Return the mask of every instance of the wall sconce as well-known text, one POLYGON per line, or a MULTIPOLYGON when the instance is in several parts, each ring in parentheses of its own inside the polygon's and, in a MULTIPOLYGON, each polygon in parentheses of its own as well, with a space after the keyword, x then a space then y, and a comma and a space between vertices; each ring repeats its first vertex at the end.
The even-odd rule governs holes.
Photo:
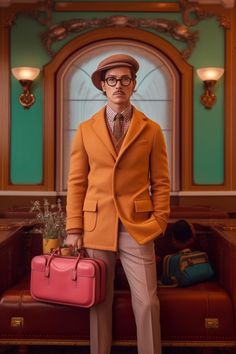
POLYGON ((214 104, 216 101, 216 96, 213 91, 215 85, 218 80, 220 79, 224 72, 224 69, 219 67, 204 67, 206 68, 201 68, 197 69, 197 73, 199 77, 204 83, 205 92, 204 93, 200 98, 201 103, 205 106, 206 109, 211 109, 214 104))
POLYGON ((17 68, 12 68, 12 73, 15 78, 20 82, 23 88, 23 92, 19 97, 19 101, 24 108, 26 109, 30 108, 33 103, 35 102, 35 98, 33 94, 30 91, 31 85, 33 81, 37 78, 40 72, 40 68, 30 67, 15 67, 17 68))

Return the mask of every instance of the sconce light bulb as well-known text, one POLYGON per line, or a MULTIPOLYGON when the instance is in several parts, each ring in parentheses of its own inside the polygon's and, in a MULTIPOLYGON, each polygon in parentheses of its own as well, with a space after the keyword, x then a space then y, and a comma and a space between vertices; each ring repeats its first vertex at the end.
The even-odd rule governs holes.
POLYGON ((24 108, 26 109, 30 108, 35 101, 35 99, 34 95, 30 92, 30 88, 33 81, 34 80, 36 79, 40 72, 40 68, 30 67, 15 67, 17 68, 12 68, 12 73, 16 79, 20 82, 23 88, 23 92, 19 97, 19 101, 24 108))
POLYGON ((28 80, 32 81, 36 79, 38 76, 40 72, 40 69, 35 67, 14 67, 16 68, 12 68, 12 73, 16 79, 20 81, 21 80, 28 80))
POLYGON ((199 77, 202 81, 210 80, 214 80, 217 81, 220 79, 224 72, 224 69, 219 67, 205 67, 197 69, 197 73, 199 77))
POLYGON ((224 72, 224 68, 214 67, 207 67, 205 68, 201 68, 197 69, 197 74, 199 77, 204 83, 204 93, 200 98, 201 103, 203 104, 206 109, 211 109, 214 104, 215 104, 216 100, 216 96, 213 91, 215 85, 218 80, 220 79, 224 72))

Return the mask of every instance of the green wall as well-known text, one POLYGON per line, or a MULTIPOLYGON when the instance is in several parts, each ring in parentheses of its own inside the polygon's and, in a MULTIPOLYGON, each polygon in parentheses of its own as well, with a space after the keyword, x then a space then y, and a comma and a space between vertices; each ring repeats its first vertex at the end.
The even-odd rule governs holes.
MULTIPOLYGON (((203 91, 203 86, 195 71, 194 86, 194 173, 194 182, 197 184, 222 184, 224 181, 224 75, 216 85, 217 102, 210 110, 206 110, 203 105, 199 103, 199 98, 203 91)), ((209 19, 206 21, 202 21, 198 27, 200 39, 192 57, 189 62, 196 68, 207 66, 217 66, 224 67, 224 30, 215 19, 209 19)))
MULTIPOLYGON (((36 102, 29 110, 25 110, 18 102, 18 97, 21 91, 19 83, 12 77, 11 82, 11 142, 10 175, 12 184, 41 184, 43 176, 43 79, 41 74, 34 84, 33 88, 36 98, 36 102)), ((207 110, 200 104, 199 100, 203 87, 194 70, 194 85, 193 124, 194 130, 193 149, 194 153, 193 160, 193 169, 194 183, 202 185, 219 184, 224 183, 224 86, 223 77, 216 85, 217 102, 211 110, 207 110)), ((40 34, 48 29, 31 18, 20 16, 11 30, 11 66, 33 66, 42 67, 51 60, 40 39, 40 34)), ((199 30, 199 39, 191 57, 188 62, 195 68, 206 66, 224 66, 224 30, 214 17, 200 22, 197 26, 191 27, 191 31, 199 30)), ((78 18, 99 18, 119 14, 117 13, 53 13, 53 23, 59 23, 64 20, 78 18)), ((127 15, 140 18, 161 18, 172 19, 182 23, 181 15, 174 13, 147 13, 143 14, 134 12, 127 15)), ((185 44, 172 38, 166 34, 157 34, 181 50, 185 48, 185 44)), ((53 45, 54 51, 59 49, 78 34, 73 34, 53 45)), ((188 146, 182 148, 188 149, 188 146)))
MULTIPOLYGON (((11 148, 10 171, 11 184, 41 184, 43 179, 43 93, 42 89, 43 79, 41 73, 38 79, 34 82, 32 87, 36 98, 36 101, 30 109, 25 109, 18 103, 18 97, 22 90, 21 86, 13 76, 11 76, 11 148)), ((22 17, 17 18, 16 24, 12 27, 11 36, 11 67, 20 66, 34 66, 42 68, 43 65, 48 62, 49 58, 42 45, 39 35, 45 28, 29 17, 22 17)))

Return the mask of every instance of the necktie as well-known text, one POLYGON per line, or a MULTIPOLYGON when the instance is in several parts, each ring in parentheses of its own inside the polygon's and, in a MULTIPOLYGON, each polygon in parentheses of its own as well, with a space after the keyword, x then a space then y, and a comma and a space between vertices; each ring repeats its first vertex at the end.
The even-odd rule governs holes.
POLYGON ((117 141, 123 136, 123 128, 124 130, 123 123, 124 118, 123 115, 121 113, 117 113, 114 119, 113 134, 117 141))

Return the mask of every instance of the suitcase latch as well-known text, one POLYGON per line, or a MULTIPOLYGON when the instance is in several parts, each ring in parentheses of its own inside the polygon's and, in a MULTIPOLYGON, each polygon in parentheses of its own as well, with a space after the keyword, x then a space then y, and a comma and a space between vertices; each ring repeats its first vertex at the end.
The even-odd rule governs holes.
POLYGON ((219 328, 219 319, 217 318, 205 318, 205 328, 219 328))
POLYGON ((24 323, 24 318, 22 317, 11 317, 11 327, 23 327, 24 323))

